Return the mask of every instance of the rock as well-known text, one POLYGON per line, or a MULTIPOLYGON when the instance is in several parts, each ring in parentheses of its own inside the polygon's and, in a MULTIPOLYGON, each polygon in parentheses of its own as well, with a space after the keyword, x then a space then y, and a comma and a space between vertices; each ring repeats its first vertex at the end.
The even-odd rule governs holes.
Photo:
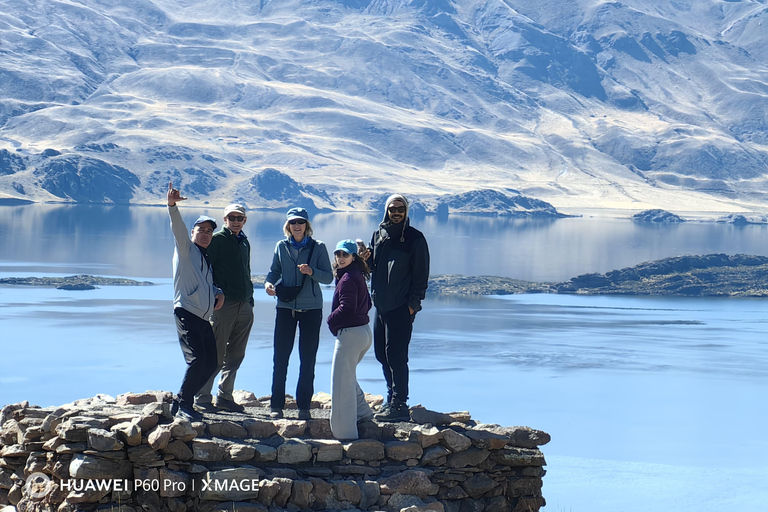
POLYGON ((422 498, 436 495, 439 490, 439 486, 431 482, 427 474, 424 470, 410 469, 385 478, 379 481, 382 494, 392 494, 397 493, 417 496, 422 498))
POLYGON ((113 451, 122 450, 124 445, 118 438, 115 433, 101 429, 88 429, 88 448, 98 451, 113 451))
POLYGON ((274 447, 258 443, 250 445, 254 448, 255 452, 253 459, 254 462, 264 462, 275 461, 277 458, 277 451, 274 447))
POLYGON ((649 209, 638 213, 632 216, 632 220, 638 222, 661 223, 677 223, 686 222, 682 218, 668 211, 661 209, 649 209))
POLYGON ((75 454, 69 466, 69 471, 70 477, 78 479, 121 479, 130 478, 133 472, 133 465, 127 460, 111 460, 89 455, 75 454))
POLYGON ((551 436, 545 432, 522 426, 506 427, 495 426, 490 431, 507 436, 509 445, 524 448, 535 448, 539 446, 547 444, 551 440, 551 436))
POLYGON ((304 480, 294 480, 292 484, 291 494, 288 502, 303 510, 309 509, 313 502, 311 493, 313 486, 311 482, 304 480))
POLYGON ((235 468, 218 471, 210 471, 205 474, 204 481, 208 484, 200 491, 200 498, 204 500, 227 501, 236 501, 252 499, 256 499, 259 494, 259 482, 264 474, 263 471, 257 468, 244 466, 244 467, 235 468))
POLYGON ((185 419, 175 418, 171 426, 171 433, 172 437, 185 442, 191 441, 198 436, 198 432, 189 421, 185 419))
POLYGON ((242 390, 234 390, 232 394, 233 398, 233 401, 245 407, 261 407, 262 405, 261 401, 257 398, 253 392, 242 390))
POLYGON ((249 419, 244 420, 243 424, 248 434, 248 438, 263 439, 268 438, 278 432, 278 429, 275 424, 271 421, 256 419, 249 419))
POLYGON ((422 464, 427 465, 441 465, 441 461, 445 461, 445 459, 448 455, 452 453, 449 449, 443 446, 438 445, 431 447, 424 451, 424 453, 421 459, 422 464))
POLYGON ((125 393, 118 396, 116 402, 118 406, 131 405, 137 405, 148 404, 158 402, 170 402, 172 399, 172 393, 165 391, 147 391, 143 393, 125 393))
POLYGON ((409 434, 409 440, 418 443, 423 449, 438 443, 442 437, 440 431, 434 426, 418 425, 412 429, 409 434))
POLYGON ((471 440, 473 445, 478 448, 483 449, 495 450, 504 448, 509 440, 508 436, 482 429, 479 426, 474 429, 468 429, 466 432, 466 436, 471 440))
POLYGON ((469 497, 468 495, 460 485, 456 485, 451 487, 441 487, 441 488, 436 497, 441 500, 455 500, 464 499, 469 497))
POLYGON ((542 482, 541 478, 531 477, 520 477, 516 478, 507 478, 507 496, 510 498, 515 498, 521 496, 541 496, 542 492, 542 482))
POLYGON ((317 510, 322 510, 327 508, 333 486, 325 480, 318 478, 310 477, 309 482, 313 485, 312 494, 314 502, 314 508, 317 510))
POLYGON ((325 418, 321 418, 317 419, 308 420, 307 434, 314 439, 333 439, 333 435, 330 426, 330 421, 325 418))
POLYGON ((317 462, 330 462, 343 460, 344 452, 342 443, 339 440, 313 439, 308 441, 313 448, 317 462))
POLYGON ((460 452, 466 450, 472 445, 472 441, 466 436, 449 428, 441 431, 441 439, 440 443, 454 452, 460 452))
POLYGON ((30 454, 30 450, 24 445, 20 444, 16 444, 12 445, 3 447, 0 451, 0 457, 7 458, 26 457, 30 454))
POLYGON ((420 458, 423 454, 423 450, 420 444, 411 442, 401 441, 392 441, 385 444, 386 457, 394 460, 401 461, 420 458))
POLYGON ((512 508, 510 502, 503 496, 499 496, 488 499, 485 509, 485 512, 512 512, 512 508))
POLYGON ((129 460, 138 465, 148 465, 161 460, 161 456, 148 445, 139 445, 141 446, 132 447, 127 450, 129 460))
POLYGON ((452 454, 447 457, 447 465, 451 468, 462 468, 470 466, 477 466, 483 462, 489 457, 490 453, 488 450, 482 450, 475 448, 471 448, 464 451, 452 454))
POLYGON ((247 430, 243 426, 232 421, 217 421, 208 423, 208 430, 211 436, 225 438, 236 438, 243 439, 248 436, 247 430))
POLYGON ((169 442, 165 448, 160 451, 164 454, 172 455, 175 460, 183 461, 187 461, 192 459, 194 455, 193 452, 186 443, 177 439, 169 442))
POLYGON ((312 396, 311 405, 311 409, 331 409, 331 394, 324 392, 317 392, 312 396))
POLYGON ((254 458, 256 451, 252 446, 243 444, 238 444, 234 443, 228 446, 228 455, 226 458, 227 460, 236 461, 248 461, 254 458))
POLYGON ((138 424, 138 417, 136 421, 122 422, 114 425, 109 429, 115 433, 122 442, 130 446, 137 446, 141 444, 142 436, 142 432, 138 424))
POLYGON ((307 426, 307 421, 302 420, 281 419, 274 421, 274 423, 277 429, 277 433, 282 437, 287 438, 294 438, 303 436, 307 426))
POLYGON ((290 497, 292 489, 292 480, 285 478, 281 478, 279 477, 272 480, 277 483, 279 487, 278 490, 273 499, 274 504, 281 508, 285 508, 287 502, 290 497))
POLYGON ((354 505, 359 504, 362 496, 362 493, 360 488, 355 481, 345 480, 338 481, 333 484, 334 489, 337 500, 341 502, 345 502, 354 505))
POLYGON ((364 481, 357 481, 361 491, 361 496, 359 506, 360 510, 366 510, 377 503, 381 493, 379 483, 375 481, 366 480, 364 481))
POLYGON ((283 443, 277 447, 277 462, 284 464, 295 464, 311 460, 312 456, 312 445, 307 442, 293 439, 291 439, 283 443))
MULTIPOLYGON (((507 466, 543 466, 547 464, 541 451, 537 449, 518 448, 514 447, 509 447, 494 453, 491 459, 495 462, 507 466)), ((449 461, 450 464, 450 456, 449 461)))
POLYGON ((376 461, 384 459, 385 455, 385 445, 379 441, 371 439, 360 439, 351 442, 344 445, 344 451, 346 456, 351 459, 358 459, 366 461, 376 461))
POLYGON ((446 414, 441 413, 429 410, 421 406, 413 406, 410 412, 412 421, 418 424, 442 425, 446 425, 454 422, 455 421, 453 417, 446 414))
POLYGON ((196 439, 192 442, 193 460, 208 462, 222 461, 227 456, 228 452, 226 446, 219 442, 214 440, 202 439, 196 439))
POLYGON ((483 473, 478 473, 471 476, 464 482, 460 484, 465 491, 471 498, 478 499, 489 491, 498 486, 497 482, 492 479, 483 473))
POLYGON ((264 506, 268 506, 272 505, 273 500, 279 491, 280 487, 279 482, 272 480, 261 479, 259 483, 259 493, 257 497, 258 502, 264 506))
POLYGON ((58 454, 71 454, 84 452, 87 448, 86 443, 64 443, 66 444, 61 444, 54 450, 58 454))

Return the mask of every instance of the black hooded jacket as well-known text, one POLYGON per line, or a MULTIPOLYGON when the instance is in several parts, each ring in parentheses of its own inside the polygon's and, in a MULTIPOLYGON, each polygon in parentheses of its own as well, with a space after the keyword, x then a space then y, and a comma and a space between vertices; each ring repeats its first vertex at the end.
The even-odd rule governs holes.
MULTIPOLYGON (((405 220, 399 224, 391 224, 386 207, 384 220, 373 234, 371 244, 372 255, 368 263, 371 270, 371 286, 373 302, 379 312, 385 313, 406 304, 416 312, 421 311, 421 302, 425 297, 428 284, 430 259, 428 247, 424 234, 410 226, 410 219, 406 216, 405 220)), ((401 196, 393 196, 387 203, 399 198, 407 205, 405 198, 401 196)))

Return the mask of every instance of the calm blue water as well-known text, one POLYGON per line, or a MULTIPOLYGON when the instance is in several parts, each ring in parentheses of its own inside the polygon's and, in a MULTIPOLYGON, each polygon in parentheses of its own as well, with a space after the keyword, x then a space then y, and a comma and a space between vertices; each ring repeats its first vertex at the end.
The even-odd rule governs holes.
MULTIPOLYGON (((708 299, 524 295, 499 298, 430 298, 418 318, 411 351, 412 403, 443 411, 468 409, 477 420, 508 425, 527 425, 550 432, 554 440, 543 448, 549 464, 544 489, 549 511, 765 511, 768 498, 768 417, 765 406, 768 389, 768 301, 753 299, 708 299)), ((69 207, 39 205, 0 208, 0 277, 86 273, 144 278, 159 284, 151 287, 106 287, 85 293, 42 288, 0 287, 0 405, 27 399, 41 405, 56 405, 95 394, 177 388, 184 368, 170 312, 172 241, 164 208, 69 207)), ((768 254, 765 227, 695 224, 647 229, 624 220, 564 219, 552 222, 516 222, 478 218, 458 218, 442 222, 428 218, 416 221, 430 241, 434 273, 493 274, 535 280, 562 280, 581 273, 609 270, 664 256, 713 252, 768 254)), ((256 321, 237 386, 260 395, 269 393, 274 302, 257 290, 256 321)), ((253 214, 245 228, 254 246, 253 272, 265 273, 282 223, 280 213, 253 214)), ((378 215, 319 215, 314 222, 316 237, 332 243, 341 238, 369 237, 378 215)), ((316 391, 328 391, 333 338, 323 329, 317 368, 316 391)), ((385 388, 378 364, 370 352, 360 366, 361 385, 369 392, 382 393, 385 388)), ((297 361, 293 361, 288 382, 296 382, 297 361)), ((194 219, 202 211, 191 209, 185 218, 194 219)))

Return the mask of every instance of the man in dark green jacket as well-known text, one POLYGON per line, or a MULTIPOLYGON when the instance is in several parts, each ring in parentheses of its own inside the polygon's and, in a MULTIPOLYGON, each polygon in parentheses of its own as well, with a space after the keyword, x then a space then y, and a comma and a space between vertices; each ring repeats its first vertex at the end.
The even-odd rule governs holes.
POLYGON ((238 204, 231 204, 225 208, 223 229, 215 233, 207 250, 208 257, 213 270, 214 283, 223 290, 226 298, 224 306, 213 314, 213 330, 216 338, 218 362, 217 370, 195 398, 197 407, 207 411, 213 411, 212 394, 213 382, 217 373, 221 372, 216 403, 217 408, 235 412, 243 412, 245 408, 235 402, 232 395, 236 374, 244 358, 249 335, 253 322, 253 290, 250 267, 250 245, 242 229, 247 220, 245 206, 238 204))

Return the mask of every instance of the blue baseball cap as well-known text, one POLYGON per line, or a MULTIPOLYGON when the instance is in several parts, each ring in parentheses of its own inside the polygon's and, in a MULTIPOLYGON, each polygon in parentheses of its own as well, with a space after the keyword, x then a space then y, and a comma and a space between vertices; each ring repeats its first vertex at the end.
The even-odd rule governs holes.
POLYGON ((216 221, 211 217, 203 215, 202 215, 197 218, 198 219, 194 222, 193 227, 204 222, 208 222, 212 223, 212 224, 214 231, 217 227, 216 221))
POLYGON ((344 239, 346 240, 339 241, 334 252, 341 250, 349 254, 358 254, 357 244, 354 240, 348 239, 344 239))
POLYGON ((307 221, 309 220, 308 214, 307 210, 303 208, 298 207, 296 208, 291 208, 287 213, 287 219, 288 221, 296 219, 303 219, 307 221))

